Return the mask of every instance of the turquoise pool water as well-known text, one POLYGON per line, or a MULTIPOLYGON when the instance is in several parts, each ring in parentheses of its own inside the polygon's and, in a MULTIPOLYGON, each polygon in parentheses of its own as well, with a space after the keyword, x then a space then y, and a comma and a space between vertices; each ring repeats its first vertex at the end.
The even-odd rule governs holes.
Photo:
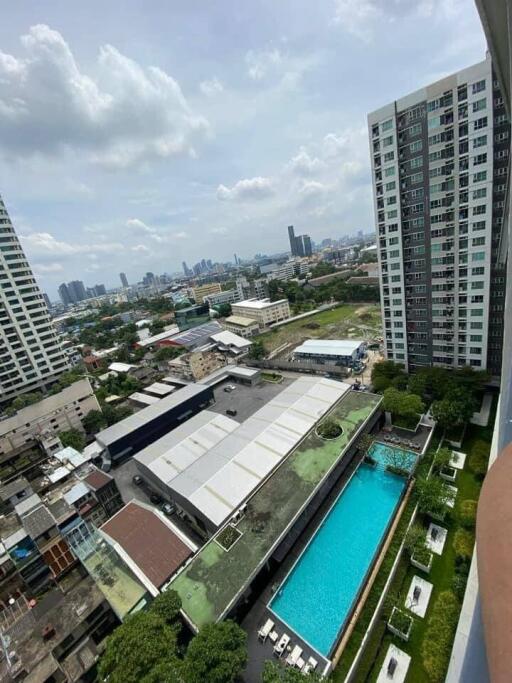
POLYGON ((376 460, 379 464, 386 465, 393 465, 402 469, 406 469, 410 472, 414 469, 418 456, 418 454, 412 451, 405 450, 401 448, 397 448, 380 442, 375 442, 372 446, 369 452, 372 458, 376 460))
POLYGON ((270 608, 300 636, 324 656, 328 656, 349 613, 406 483, 405 479, 388 473, 382 469, 361 465, 341 494, 271 602, 270 608))

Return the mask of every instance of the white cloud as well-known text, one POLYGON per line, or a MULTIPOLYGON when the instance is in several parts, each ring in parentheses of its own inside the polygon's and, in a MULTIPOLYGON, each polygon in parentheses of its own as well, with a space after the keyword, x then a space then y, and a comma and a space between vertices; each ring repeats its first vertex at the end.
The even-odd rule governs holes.
POLYGON ((300 176, 308 176, 313 175, 322 171, 326 168, 325 162, 317 157, 311 157, 305 148, 306 147, 301 147, 297 155, 288 162, 287 167, 293 173, 300 176))
POLYGON ((225 227, 215 227, 211 229, 210 232, 215 235, 224 235, 228 234, 229 230, 225 227))
POLYGON ((366 43, 370 43, 375 33, 383 23, 391 24, 412 15, 424 20, 432 17, 442 23, 463 13, 467 12, 467 3, 463 0, 335 0, 335 13, 333 19, 333 23, 340 25, 343 30, 366 43))
POLYGON ((21 38, 25 56, 20 58, 0 52, 0 143, 7 158, 30 157, 36 154, 54 156, 66 150, 86 151, 90 161, 109 167, 125 167, 147 160, 169 158, 178 155, 195 156, 195 144, 208 132, 208 121, 192 111, 177 81, 164 71, 154 66, 145 68, 122 54, 110 44, 101 47, 91 76, 81 70, 69 46, 60 33, 41 23, 30 28, 29 33, 21 38))
POLYGON ((128 219, 126 222, 126 226, 138 234, 144 234, 148 237, 156 242, 160 243, 164 241, 163 237, 153 228, 149 226, 140 219, 135 218, 133 219, 128 219))
POLYGON ((213 79, 202 81, 199 86, 202 93, 208 97, 211 97, 221 93, 224 91, 224 87, 221 81, 216 77, 211 78, 213 79))
POLYGON ((145 245, 139 244, 131 247, 131 251, 137 253, 150 253, 150 249, 145 245))
POLYGON ((270 178, 259 177, 248 179, 243 179, 238 181, 230 188, 222 184, 218 188, 216 194, 218 200, 225 201, 238 200, 240 201, 266 199, 274 194, 274 189, 270 178))
POLYGON ((123 250, 123 245, 119 243, 111 243, 73 244, 59 240, 49 233, 40 232, 20 235, 20 239, 25 247, 26 245, 32 254, 53 254, 63 256, 71 256, 84 253, 88 254, 96 252, 99 253, 110 253, 123 250))
POLYGON ((255 51, 251 50, 246 53, 245 59, 247 66, 249 77, 254 80, 261 80, 267 76, 272 71, 284 61, 280 51, 276 48, 272 48, 255 51))
POLYGON ((188 233, 184 231, 179 231, 181 232, 174 233, 173 237, 177 239, 188 239, 189 235, 188 233))
POLYGON ((36 273, 46 274, 59 273, 65 269, 61 263, 53 262, 45 264, 39 263, 34 263, 33 268, 36 273))

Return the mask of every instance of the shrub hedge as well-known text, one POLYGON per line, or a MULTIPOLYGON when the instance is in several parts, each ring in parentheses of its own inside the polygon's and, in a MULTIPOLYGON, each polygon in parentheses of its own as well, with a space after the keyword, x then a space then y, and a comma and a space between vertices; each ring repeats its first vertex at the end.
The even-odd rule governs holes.
POLYGON ((424 667, 432 683, 443 682, 451 651, 453 634, 457 624, 459 611, 459 602, 452 591, 443 591, 439 595, 434 605, 423 640, 421 652, 424 667))

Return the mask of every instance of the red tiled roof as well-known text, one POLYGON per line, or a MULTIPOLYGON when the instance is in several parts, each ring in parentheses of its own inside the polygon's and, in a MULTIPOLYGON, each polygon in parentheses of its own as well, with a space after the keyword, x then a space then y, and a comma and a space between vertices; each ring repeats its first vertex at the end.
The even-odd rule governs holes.
POLYGON ((110 483, 112 479, 109 475, 104 472, 100 470, 95 470, 87 475, 84 479, 88 486, 94 490, 100 489, 110 483))
POLYGON ((131 501, 101 527, 102 531, 119 544, 157 589, 162 586, 193 553, 192 549, 181 540, 165 523, 158 514, 135 502, 131 501))

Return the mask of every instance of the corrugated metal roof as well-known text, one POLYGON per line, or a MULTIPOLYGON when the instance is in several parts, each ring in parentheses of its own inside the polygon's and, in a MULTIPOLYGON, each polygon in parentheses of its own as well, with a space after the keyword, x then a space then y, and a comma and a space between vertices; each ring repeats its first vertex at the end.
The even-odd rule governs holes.
POLYGON ((303 377, 294 382, 241 425, 218 414, 216 420, 205 415, 206 410, 178 429, 187 428, 178 442, 176 430, 135 456, 148 467, 172 490, 189 499, 192 504, 216 525, 220 525, 299 442, 324 414, 350 389, 349 385, 323 378, 303 377), (172 447, 162 455, 165 439, 172 447), (201 416, 206 421, 199 425, 201 416))
POLYGON ((304 342, 294 350, 294 353, 299 353, 325 355, 341 356, 346 355, 352 355, 354 351, 358 350, 361 345, 366 343, 364 341, 358 340, 332 340, 312 339, 304 342))
POLYGON ((171 395, 158 400, 154 405, 149 406, 111 426, 103 430, 96 435, 96 441, 105 447, 139 428, 144 426, 153 420, 179 406, 187 400, 209 390, 206 386, 191 384, 183 387, 178 390, 171 395))

